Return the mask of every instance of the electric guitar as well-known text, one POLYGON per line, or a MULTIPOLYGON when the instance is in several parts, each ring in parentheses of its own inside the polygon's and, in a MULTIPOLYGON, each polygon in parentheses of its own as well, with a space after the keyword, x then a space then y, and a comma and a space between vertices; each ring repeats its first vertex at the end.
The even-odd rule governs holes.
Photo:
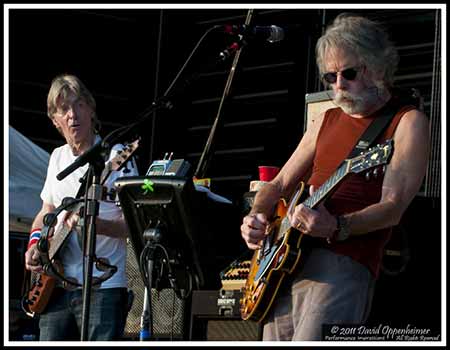
MULTIPOLYGON (((252 259, 249 272, 240 302, 241 319, 261 322, 265 318, 275 298, 279 288, 285 277, 293 272, 299 263, 304 245, 302 242, 303 234, 292 227, 286 215, 299 203, 306 186, 302 181, 287 206, 285 199, 281 199, 278 204, 274 219, 268 227, 269 234, 263 243, 263 247, 254 252, 252 259)), ((393 150, 393 140, 389 139, 384 143, 370 149, 351 159, 346 159, 326 182, 302 203, 309 208, 314 208, 327 197, 346 176, 352 173, 359 173, 383 165, 388 164, 393 150)), ((375 168, 374 172, 379 171, 375 168)))
MULTIPOLYGON (((42 313, 47 305, 54 288, 56 285, 57 279, 49 274, 41 273, 31 272, 31 280, 30 287, 22 299, 22 307, 26 314, 32 317, 36 314, 42 313)), ((69 235, 73 229, 68 226, 64 221, 58 229, 53 235, 49 241, 48 257, 59 274, 63 274, 63 269, 61 264, 56 257, 60 250, 64 245, 69 235)), ((137 148, 139 144, 139 138, 133 142, 125 145, 123 149, 118 151, 117 155, 107 162, 101 176, 101 185, 105 182, 111 172, 120 170, 137 148)), ((72 207, 72 211, 67 215, 72 215, 80 210, 84 203, 80 201, 72 207)))

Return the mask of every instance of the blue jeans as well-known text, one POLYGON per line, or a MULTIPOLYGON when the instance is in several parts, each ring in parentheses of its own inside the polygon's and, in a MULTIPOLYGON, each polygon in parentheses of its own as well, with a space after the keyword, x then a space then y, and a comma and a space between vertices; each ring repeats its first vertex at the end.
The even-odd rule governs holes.
POLYGON ((322 324, 363 324, 369 315, 375 282, 374 278, 366 267, 346 256, 336 254, 326 249, 314 249, 306 260, 304 266, 296 276, 281 288, 274 302, 272 311, 269 316, 263 330, 263 340, 276 340, 299 341, 322 340, 322 324))
MULTIPOLYGON (((40 340, 45 341, 62 340, 66 341, 71 340, 80 340, 81 336, 82 316, 83 302, 81 290, 68 291, 61 288, 56 288, 44 313, 41 314, 39 323, 40 331, 40 340)), ((89 323, 87 335, 89 340, 120 340, 123 335, 127 313, 127 292, 126 288, 113 288, 109 289, 104 289, 92 290, 90 301, 89 323)))

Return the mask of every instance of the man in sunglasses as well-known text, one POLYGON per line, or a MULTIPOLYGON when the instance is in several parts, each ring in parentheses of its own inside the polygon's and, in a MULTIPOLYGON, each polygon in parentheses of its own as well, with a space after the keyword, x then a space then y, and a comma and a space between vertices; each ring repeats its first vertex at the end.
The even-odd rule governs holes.
POLYGON ((322 333, 322 324, 362 324, 368 318, 375 282, 378 276, 384 247, 392 233, 390 228, 398 224, 402 215, 420 188, 426 170, 429 148, 429 125, 427 117, 413 105, 403 104, 392 93, 393 76, 397 67, 398 55, 383 27, 367 18, 349 14, 340 14, 327 29, 316 45, 316 59, 324 84, 333 90, 335 107, 325 112, 322 121, 314 123, 308 128, 297 148, 275 178, 257 193, 251 213, 242 220, 241 233, 249 249, 260 249, 275 208, 281 197, 290 198, 300 181, 307 181, 312 190, 321 186, 330 177, 349 154, 369 124, 378 117, 387 105, 396 104, 395 113, 385 132, 376 140, 381 141, 392 138, 394 142, 394 151, 385 173, 367 180, 363 174, 352 174, 345 179, 327 200, 313 210, 300 203, 287 214, 290 224, 313 241, 306 257, 303 251, 296 270, 284 282, 276 294, 276 298, 265 319, 263 340, 323 340, 328 334, 322 333))
MULTIPOLYGON (((54 149, 50 157, 46 180, 41 195, 43 202, 42 208, 33 221, 29 244, 25 256, 25 265, 28 270, 37 273, 43 273, 37 244, 44 227, 44 218, 47 213, 54 213, 66 197, 75 198, 81 185, 80 180, 87 171, 89 163, 77 169, 59 182, 55 177, 65 169, 92 146, 101 140, 98 134, 98 123, 95 100, 87 88, 76 76, 64 74, 53 79, 47 98, 48 116, 52 123, 64 138, 67 143, 54 149)), ((100 285, 94 286, 94 279, 104 276, 101 264, 93 266, 93 285, 90 303, 89 319, 86 340, 121 340, 126 322, 128 300, 126 270, 126 240, 128 229, 124 221, 121 209, 112 202, 100 201, 99 214, 96 221, 96 257, 107 259, 109 265, 117 266, 117 271, 100 285)), ((38 289, 39 297, 51 297, 39 317, 40 341, 59 341, 80 340, 81 336, 83 298, 81 286, 83 282, 83 239, 78 213, 69 211, 60 213, 54 233, 61 238, 65 231, 61 229, 63 221, 67 225, 69 234, 57 257, 63 267, 62 273, 66 279, 75 283, 64 286, 59 281, 51 294, 47 288, 38 289)), ((110 190, 117 178, 125 175, 124 170, 112 171, 104 184, 110 190)), ((123 145, 115 145, 111 152, 110 159, 123 149, 123 145)), ((137 175, 137 168, 130 163, 127 176, 137 175)))

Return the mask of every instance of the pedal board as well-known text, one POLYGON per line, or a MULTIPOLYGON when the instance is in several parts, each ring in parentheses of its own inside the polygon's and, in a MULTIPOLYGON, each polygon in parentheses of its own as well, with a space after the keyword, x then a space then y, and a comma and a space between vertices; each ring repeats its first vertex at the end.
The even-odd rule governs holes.
POLYGON ((244 261, 236 261, 231 264, 226 270, 221 273, 222 290, 233 291, 237 291, 242 290, 245 286, 245 284, 249 274, 251 262, 249 259, 244 261))

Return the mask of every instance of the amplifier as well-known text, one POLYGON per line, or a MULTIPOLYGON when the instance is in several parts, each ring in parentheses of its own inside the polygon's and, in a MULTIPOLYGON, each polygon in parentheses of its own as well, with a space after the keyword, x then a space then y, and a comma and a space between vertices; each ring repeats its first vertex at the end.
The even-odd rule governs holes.
POLYGON ((201 290, 193 291, 191 307, 190 336, 190 340, 229 341, 257 341, 262 339, 262 325, 253 321, 245 321, 241 319, 239 302, 242 295, 241 290, 221 290, 201 290))
MULTIPOLYGON (((187 336, 188 330, 187 323, 189 315, 188 309, 189 305, 185 300, 179 299, 173 289, 165 288, 158 290, 152 288, 151 292, 152 314, 153 318, 152 337, 153 340, 185 340, 187 336)), ((128 287, 133 293, 133 301, 127 317, 124 332, 124 340, 138 340, 141 328, 141 316, 143 311, 145 287, 139 268, 138 260, 132 246, 131 241, 127 241, 127 256, 126 271, 128 279, 128 287)))

